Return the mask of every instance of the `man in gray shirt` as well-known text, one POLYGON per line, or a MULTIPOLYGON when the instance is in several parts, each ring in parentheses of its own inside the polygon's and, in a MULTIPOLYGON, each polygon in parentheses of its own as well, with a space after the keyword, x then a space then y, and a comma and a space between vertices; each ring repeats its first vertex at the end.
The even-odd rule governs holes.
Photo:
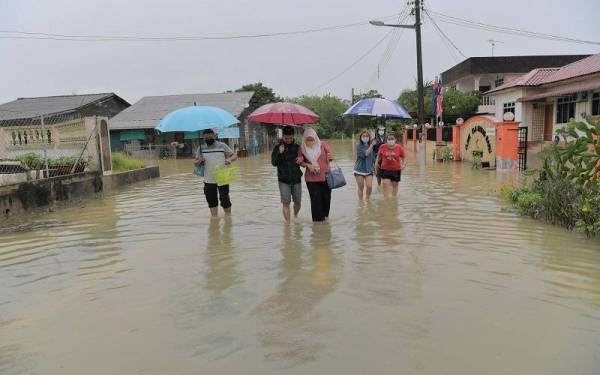
POLYGON ((231 202, 229 196, 229 185, 217 186, 213 173, 216 168, 228 165, 237 160, 237 155, 233 152, 229 146, 224 143, 216 141, 215 133, 212 129, 208 129, 203 132, 205 145, 199 147, 196 153, 196 165, 204 164, 204 194, 213 217, 217 217, 219 201, 224 210, 226 215, 231 215, 231 202))

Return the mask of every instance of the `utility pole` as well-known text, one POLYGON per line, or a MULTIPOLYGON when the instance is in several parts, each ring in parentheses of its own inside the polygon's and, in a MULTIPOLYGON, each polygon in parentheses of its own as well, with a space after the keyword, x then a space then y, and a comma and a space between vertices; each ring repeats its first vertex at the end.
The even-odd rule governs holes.
POLYGON ((422 135, 426 131, 425 126, 424 97, 423 78, 422 55, 421 30, 421 0, 415 0, 414 4, 415 18, 416 44, 417 64, 418 106, 418 110, 419 124, 421 127, 422 135))

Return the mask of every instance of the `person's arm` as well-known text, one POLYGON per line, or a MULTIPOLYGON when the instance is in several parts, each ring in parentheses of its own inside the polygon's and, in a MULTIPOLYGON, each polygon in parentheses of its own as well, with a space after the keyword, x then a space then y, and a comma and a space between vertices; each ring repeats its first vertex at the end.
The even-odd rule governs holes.
POLYGON ((276 146, 273 150, 272 152, 271 163, 274 167, 277 167, 281 162, 281 154, 279 148, 279 146, 276 146))
POLYGON ((334 158, 333 154, 330 149, 328 145, 328 144, 323 142, 323 148, 326 154, 327 158, 327 160, 331 162, 332 160, 333 162, 334 158))
POLYGON ((201 165, 204 161, 204 159, 202 155, 201 146, 199 146, 196 152, 195 159, 195 164, 196 166, 201 165))
POLYGON ((226 157, 225 162, 226 165, 228 165, 232 163, 238 159, 238 156, 233 152, 229 146, 223 143, 223 146, 226 157))
POLYGON ((362 146, 362 144, 357 144, 356 146, 356 150, 357 158, 360 159, 365 159, 367 155, 366 156, 366 151, 362 146))

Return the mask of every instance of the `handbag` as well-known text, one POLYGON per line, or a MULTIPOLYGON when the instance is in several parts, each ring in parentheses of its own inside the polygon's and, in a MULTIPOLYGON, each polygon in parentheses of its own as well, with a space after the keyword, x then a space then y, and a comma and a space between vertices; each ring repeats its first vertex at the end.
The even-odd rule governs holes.
MULTIPOLYGON (((204 177, 205 167, 204 162, 201 164, 194 167, 193 173, 194 175, 200 177, 204 177)), ((199 155, 202 155, 202 150, 200 145, 199 148, 199 155)))
POLYGON ((336 164, 334 164, 334 165, 331 169, 326 175, 326 180, 328 185, 330 189, 336 189, 342 187, 346 185, 346 181, 341 168, 336 164))

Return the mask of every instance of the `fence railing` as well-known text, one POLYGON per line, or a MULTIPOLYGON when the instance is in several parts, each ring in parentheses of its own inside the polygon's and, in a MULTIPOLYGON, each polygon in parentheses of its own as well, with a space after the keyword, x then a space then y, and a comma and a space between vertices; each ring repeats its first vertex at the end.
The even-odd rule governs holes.
POLYGON ((495 99, 491 97, 487 96, 481 96, 480 101, 480 105, 488 106, 492 106, 495 105, 495 99))

